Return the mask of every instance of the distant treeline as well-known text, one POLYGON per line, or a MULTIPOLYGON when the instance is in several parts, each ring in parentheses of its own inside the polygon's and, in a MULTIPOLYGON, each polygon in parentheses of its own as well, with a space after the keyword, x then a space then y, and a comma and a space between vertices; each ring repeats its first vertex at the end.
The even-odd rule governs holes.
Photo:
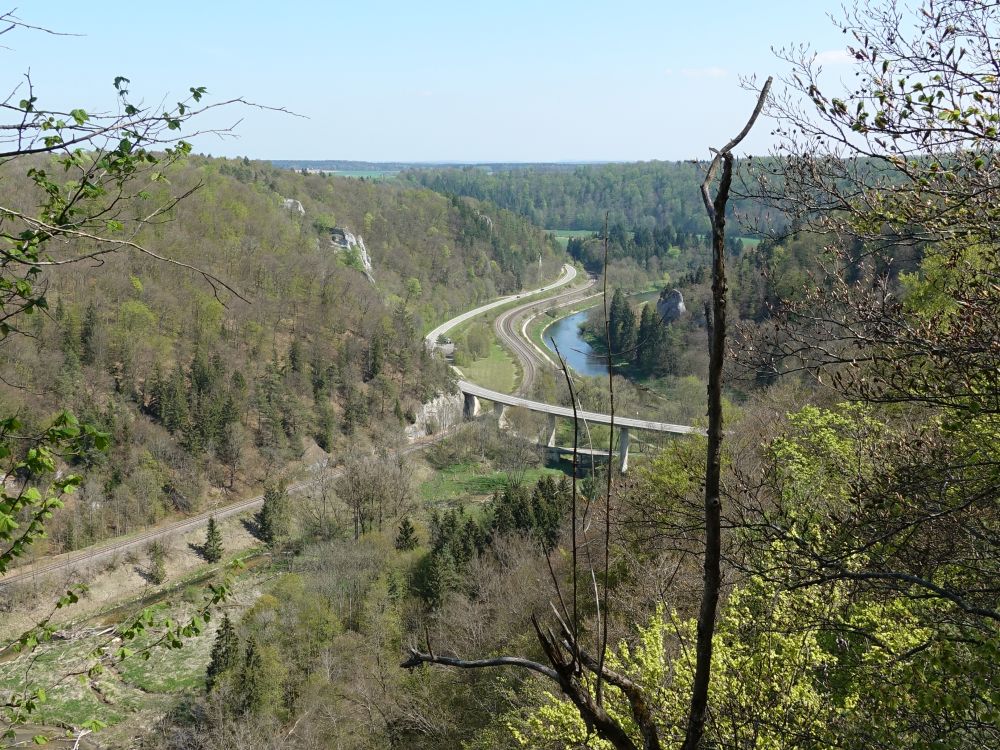
MULTIPOLYGON (((575 165, 527 165, 502 169, 489 170, 476 166, 409 169, 400 177, 440 192, 478 198, 523 215, 539 226, 562 229, 597 230, 604 226, 606 216, 609 223, 647 229, 667 229, 676 234, 706 234, 708 226, 699 190, 706 166, 698 162, 652 162, 575 165)), ((736 212, 760 213, 750 204, 735 200, 731 204, 736 212)))
POLYGON ((331 171, 399 171, 411 169, 434 168, 466 168, 482 170, 486 173, 524 169, 531 169, 544 172, 561 171, 571 171, 586 164, 599 164, 604 162, 570 163, 559 162, 547 163, 501 162, 489 163, 445 162, 384 162, 341 160, 282 160, 276 159, 269 162, 276 167, 283 169, 331 171))

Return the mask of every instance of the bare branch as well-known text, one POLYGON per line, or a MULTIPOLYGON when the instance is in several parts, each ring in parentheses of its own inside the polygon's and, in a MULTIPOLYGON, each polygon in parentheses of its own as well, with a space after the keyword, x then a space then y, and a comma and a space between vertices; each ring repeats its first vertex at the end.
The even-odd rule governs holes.
POLYGON ((401 663, 400 667, 407 669, 412 669, 424 663, 431 663, 465 669, 474 669, 505 666, 512 666, 527 669, 543 675, 558 682, 558 674, 551 668, 536 662, 519 657, 504 656, 477 660, 467 660, 455 657, 436 655, 432 653, 422 653, 413 648, 409 648, 409 658, 401 663))

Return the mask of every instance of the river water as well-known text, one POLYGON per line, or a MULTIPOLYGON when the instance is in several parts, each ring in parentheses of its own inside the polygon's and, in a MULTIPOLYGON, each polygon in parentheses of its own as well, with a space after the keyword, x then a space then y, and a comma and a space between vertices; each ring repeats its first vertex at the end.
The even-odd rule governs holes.
POLYGON ((543 335, 545 344, 550 351, 555 352, 550 339, 554 339, 559 351, 569 366, 579 374, 587 376, 606 376, 608 371, 605 358, 594 350, 580 334, 579 325, 586 320, 589 311, 582 311, 563 318, 546 328, 543 335))
MULTIPOLYGON (((580 334, 578 326, 586 320, 589 310, 584 310, 556 321, 544 331, 543 336, 546 347, 554 353, 550 337, 555 339, 560 351, 570 367, 581 375, 592 376, 607 376, 608 369, 605 358, 594 350, 580 334)), ((633 306, 649 302, 654 304, 660 292, 648 291, 629 295, 628 299, 633 306)))

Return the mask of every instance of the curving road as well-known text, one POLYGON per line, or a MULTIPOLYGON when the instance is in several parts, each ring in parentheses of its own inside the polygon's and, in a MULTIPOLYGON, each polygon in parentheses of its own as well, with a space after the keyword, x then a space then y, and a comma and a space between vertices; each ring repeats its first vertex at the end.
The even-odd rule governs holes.
POLYGON ((512 295, 508 295, 464 313, 449 320, 436 327, 425 336, 425 341, 430 350, 435 347, 440 336, 458 325, 478 315, 506 304, 514 300, 550 291, 573 281, 578 274, 577 269, 569 264, 564 264, 560 277, 553 283, 536 289, 512 295))

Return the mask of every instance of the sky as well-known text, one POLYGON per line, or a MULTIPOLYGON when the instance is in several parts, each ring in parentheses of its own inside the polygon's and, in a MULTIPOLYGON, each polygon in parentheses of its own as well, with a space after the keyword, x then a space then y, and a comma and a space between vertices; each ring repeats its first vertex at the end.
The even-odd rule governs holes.
MULTIPOLYGON (((18 30, 0 38, 0 84, 10 92, 29 70, 41 106, 98 111, 114 104, 113 78, 128 76, 131 93, 148 104, 177 101, 193 86, 207 86, 210 101, 237 97, 295 112, 297 116, 239 105, 200 119, 202 128, 234 128, 234 136, 203 135, 192 139, 196 152, 261 159, 334 159, 380 161, 530 162, 672 160, 702 158, 741 129, 756 99, 739 85, 741 77, 787 74, 788 68, 771 50, 804 43, 828 60, 827 75, 849 77, 849 65, 843 62, 845 41, 828 16, 840 13, 838 0, 766 0, 735 2, 509 0, 505 2, 352 0, 266 2, 214 0, 138 3, 23 0, 16 13, 23 21, 74 36, 18 30)), ((764 153, 770 145, 770 122, 760 121, 743 152, 764 153)))

